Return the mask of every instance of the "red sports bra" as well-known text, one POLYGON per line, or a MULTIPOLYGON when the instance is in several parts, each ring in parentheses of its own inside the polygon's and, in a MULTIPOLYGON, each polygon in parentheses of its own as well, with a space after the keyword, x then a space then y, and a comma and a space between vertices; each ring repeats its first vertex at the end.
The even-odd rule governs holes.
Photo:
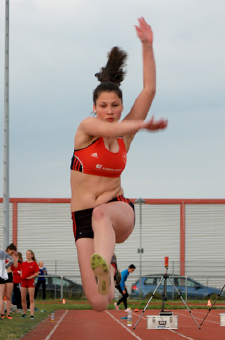
POLYGON ((119 177, 124 169, 126 164, 126 154, 127 154, 124 142, 122 137, 118 137, 117 139, 119 146, 119 151, 116 153, 109 151, 105 146, 103 137, 99 137, 99 138, 83 149, 75 150, 73 156, 71 160, 71 165, 70 169, 92 175, 107 177, 119 177))

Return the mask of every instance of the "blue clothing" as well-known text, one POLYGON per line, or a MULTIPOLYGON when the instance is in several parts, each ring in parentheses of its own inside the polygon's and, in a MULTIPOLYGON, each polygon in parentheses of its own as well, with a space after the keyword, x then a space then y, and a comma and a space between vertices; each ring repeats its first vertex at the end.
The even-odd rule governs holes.
POLYGON ((129 274, 128 269, 125 269, 125 270, 121 272, 121 279, 120 286, 122 290, 125 290, 124 285, 125 287, 125 281, 127 280, 128 276, 130 273, 129 274))
MULTIPOLYGON (((41 275, 47 275, 47 271, 45 267, 41 268, 39 268, 39 275, 43 276, 41 275), (44 271, 45 269, 45 273, 44 271)), ((45 277, 38 277, 38 281, 45 281, 45 277)))

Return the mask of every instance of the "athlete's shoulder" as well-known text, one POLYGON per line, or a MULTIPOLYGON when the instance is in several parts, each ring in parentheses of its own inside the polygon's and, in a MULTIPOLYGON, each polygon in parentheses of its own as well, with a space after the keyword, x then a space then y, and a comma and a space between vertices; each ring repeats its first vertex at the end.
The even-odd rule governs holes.
POLYGON ((82 129, 84 127, 89 124, 91 124, 95 121, 96 121, 97 118, 95 117, 87 117, 81 121, 78 127, 78 129, 82 129))

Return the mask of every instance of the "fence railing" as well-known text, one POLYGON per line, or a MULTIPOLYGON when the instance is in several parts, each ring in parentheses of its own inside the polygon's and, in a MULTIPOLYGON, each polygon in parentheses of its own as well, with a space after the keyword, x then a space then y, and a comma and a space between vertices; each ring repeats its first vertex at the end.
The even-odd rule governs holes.
MULTIPOLYGON (((180 294, 186 302, 191 299, 192 300, 209 299, 211 295, 214 297, 218 295, 225 300, 225 290, 223 289, 225 285, 225 275, 212 276, 208 275, 198 275, 199 282, 187 276, 180 276, 172 274, 168 274, 168 278, 166 280, 166 291, 164 287, 164 282, 165 278, 161 275, 152 275, 142 276, 142 285, 144 281, 149 290, 143 289, 140 295, 140 285, 136 283, 136 286, 138 290, 137 294, 131 294, 131 290, 133 285, 129 285, 128 292, 131 298, 138 299, 150 299, 159 282, 158 290, 155 291, 154 297, 156 297, 163 300, 165 298, 171 300, 178 299, 180 294), (217 279, 224 283, 218 288, 209 286, 210 280, 214 281, 217 279), (155 281, 151 284, 145 282, 149 279, 155 281), (201 283, 205 281, 205 284, 201 283)), ((46 281, 46 294, 47 298, 58 299, 76 299, 85 298, 80 278, 79 276, 71 275, 70 277, 61 275, 45 275, 40 277, 44 277, 46 281)), ((37 297, 42 298, 42 287, 40 286, 37 297)), ((115 289, 115 299, 117 299, 119 295, 118 291, 115 289)), ((140 277, 135 277, 139 280, 140 280, 140 277)))

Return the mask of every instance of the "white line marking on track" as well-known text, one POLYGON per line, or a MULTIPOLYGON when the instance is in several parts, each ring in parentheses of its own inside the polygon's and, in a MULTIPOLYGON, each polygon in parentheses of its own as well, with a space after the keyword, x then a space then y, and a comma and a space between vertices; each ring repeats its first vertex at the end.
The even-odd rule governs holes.
MULTIPOLYGON (((167 330, 176 334, 186 339, 190 340, 194 340, 195 339, 186 336, 174 330, 170 329, 164 329, 167 330)), ((143 319, 147 321, 148 320, 144 317, 142 317, 143 319)), ((137 315, 133 314, 138 317, 140 316, 138 315, 137 315)), ((158 331, 160 331, 159 329, 158 331)))
POLYGON ((176 331, 172 330, 169 330, 172 332, 180 336, 185 338, 186 339, 190 340, 194 340, 194 339, 186 336, 176 331))
MULTIPOLYGON (((214 318, 218 318, 220 312, 221 314, 221 311, 224 312, 224 310, 221 310, 217 309, 218 313, 218 315, 215 315, 211 313, 210 314, 209 313, 210 317, 214 318)), ((195 314, 206 315, 208 311, 207 309, 205 313, 204 311, 204 313, 197 310, 195 310, 195 314)))
MULTIPOLYGON (((178 316, 179 314, 186 317, 189 317, 191 315, 187 315, 180 313, 182 312, 177 312, 178 316)), ((217 324, 219 324, 219 322, 217 322, 209 320, 206 319, 205 321, 217 324)), ((202 318, 196 317, 195 318, 195 319, 203 321, 202 320, 202 318)))
POLYGON ((68 310, 66 310, 66 311, 55 326, 49 334, 44 340, 49 340, 51 336, 55 331, 63 319, 64 317, 68 312, 68 310))
POLYGON ((129 329, 125 326, 119 321, 111 314, 106 310, 104 311, 109 315, 117 322, 131 334, 137 339, 139 340, 143 340, 135 334, 129 329))

